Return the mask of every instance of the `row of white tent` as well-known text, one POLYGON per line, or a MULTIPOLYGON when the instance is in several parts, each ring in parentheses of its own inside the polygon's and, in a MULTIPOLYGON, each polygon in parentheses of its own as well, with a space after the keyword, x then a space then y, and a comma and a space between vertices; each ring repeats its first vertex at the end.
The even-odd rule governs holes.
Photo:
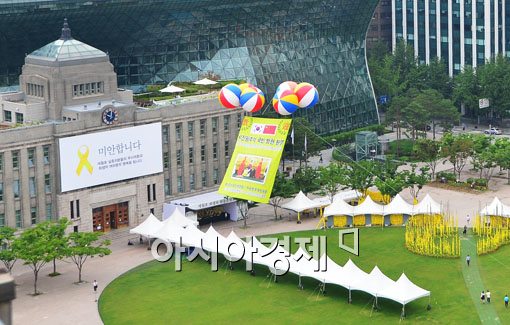
POLYGON ((222 254, 228 260, 233 262, 243 260, 268 267, 273 274, 283 274, 288 271, 302 277, 314 278, 323 284, 333 284, 341 286, 349 290, 349 301, 351 296, 351 291, 356 290, 368 293, 376 298, 386 298, 400 303, 404 308, 407 303, 423 297, 430 296, 430 292, 412 283, 403 272, 397 282, 385 276, 376 265, 369 274, 358 268, 350 259, 344 266, 340 266, 324 254, 319 261, 312 259, 308 253, 300 248, 295 254, 291 254, 279 245, 269 248, 258 241, 256 237, 252 237, 250 242, 246 242, 241 239, 232 231, 228 237, 224 237, 211 226, 205 233, 199 230, 194 223, 177 211, 169 218, 162 222, 152 215, 130 232, 153 238, 158 238, 162 240, 184 246, 201 248, 206 251, 222 254), (317 271, 318 265, 327 265, 326 270, 317 271), (286 257, 287 263, 282 263, 282 258, 286 257))
MULTIPOLYGON (((418 204, 414 205, 407 203, 398 193, 389 204, 385 205, 378 204, 372 200, 368 195, 363 202, 356 206, 351 205, 345 201, 343 196, 335 196, 332 203, 325 207, 324 212, 324 217, 339 215, 355 216, 356 215, 381 215, 402 214, 407 215, 430 214, 439 214, 441 211, 441 205, 435 201, 427 194, 418 204)), ((301 190, 294 199, 282 205, 282 208, 289 209, 297 212, 324 207, 327 203, 326 198, 321 198, 313 200, 309 199, 301 190)), ((510 212, 510 207, 508 211, 510 212)))

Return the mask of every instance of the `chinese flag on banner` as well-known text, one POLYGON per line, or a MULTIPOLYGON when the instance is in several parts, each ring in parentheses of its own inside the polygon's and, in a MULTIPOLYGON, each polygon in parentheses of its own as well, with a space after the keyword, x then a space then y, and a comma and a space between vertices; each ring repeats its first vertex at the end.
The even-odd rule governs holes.
POLYGON ((263 133, 264 134, 274 135, 276 133, 277 127, 276 125, 265 125, 263 133))

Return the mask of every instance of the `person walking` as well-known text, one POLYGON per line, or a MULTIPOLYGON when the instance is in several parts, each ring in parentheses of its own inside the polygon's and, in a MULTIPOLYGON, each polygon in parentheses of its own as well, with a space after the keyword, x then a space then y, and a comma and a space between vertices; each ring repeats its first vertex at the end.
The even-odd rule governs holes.
POLYGON ((509 298, 507 294, 506 294, 504 298, 505 308, 508 308, 509 298))
POLYGON ((471 260, 469 253, 466 257, 466 261, 468 268, 470 265, 470 258, 471 260))
POLYGON ((491 304, 490 303, 491 298, 491 294, 488 288, 486 292, 486 297, 487 303, 491 304))
POLYGON ((98 283, 95 279, 93 282, 93 287, 95 298, 95 302, 97 302, 97 295, 98 283))
POLYGON ((483 290, 481 293, 480 300, 481 298, 481 303, 484 304, 485 302, 485 297, 486 299, 485 293, 483 290))
POLYGON ((470 218, 469 213, 466 218, 467 222, 468 226, 470 222, 470 218))

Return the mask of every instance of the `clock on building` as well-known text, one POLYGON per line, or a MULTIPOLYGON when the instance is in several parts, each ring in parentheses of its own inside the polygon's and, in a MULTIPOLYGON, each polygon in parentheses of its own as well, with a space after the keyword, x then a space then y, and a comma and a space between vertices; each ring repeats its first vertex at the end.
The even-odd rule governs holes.
POLYGON ((118 113, 115 109, 111 108, 108 108, 104 110, 102 114, 102 120, 105 124, 110 125, 117 121, 118 119, 118 113))

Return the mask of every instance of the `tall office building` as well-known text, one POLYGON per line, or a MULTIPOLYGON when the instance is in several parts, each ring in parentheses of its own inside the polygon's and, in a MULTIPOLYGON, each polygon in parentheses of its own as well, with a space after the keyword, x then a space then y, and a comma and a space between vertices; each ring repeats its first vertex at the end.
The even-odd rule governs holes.
POLYGON ((394 50, 398 40, 403 39, 413 46, 420 63, 428 63, 436 57, 443 59, 448 66, 448 71, 451 76, 460 72, 465 65, 475 67, 498 54, 510 55, 510 1, 502 0, 392 0, 392 46, 394 50))
POLYGON ((381 0, 377 6, 369 26, 366 39, 367 45, 367 49, 372 49, 379 41, 386 45, 388 50, 391 49, 392 29, 392 4, 391 0, 381 0))
POLYGON ((367 29, 378 0, 262 0, 254 2, 223 0, 57 0, 0 0, 0 86, 16 85, 25 55, 53 40, 54 34, 64 18, 68 17, 76 37, 87 44, 107 52, 117 74, 119 86, 137 90, 149 84, 166 83, 173 81, 195 81, 210 71, 224 80, 244 80, 255 84, 270 97, 281 82, 289 80, 309 82, 317 86, 321 96, 320 104, 310 110, 300 110, 298 115, 307 117, 319 133, 324 134, 357 128, 378 122, 376 105, 365 59, 365 40, 367 29))

